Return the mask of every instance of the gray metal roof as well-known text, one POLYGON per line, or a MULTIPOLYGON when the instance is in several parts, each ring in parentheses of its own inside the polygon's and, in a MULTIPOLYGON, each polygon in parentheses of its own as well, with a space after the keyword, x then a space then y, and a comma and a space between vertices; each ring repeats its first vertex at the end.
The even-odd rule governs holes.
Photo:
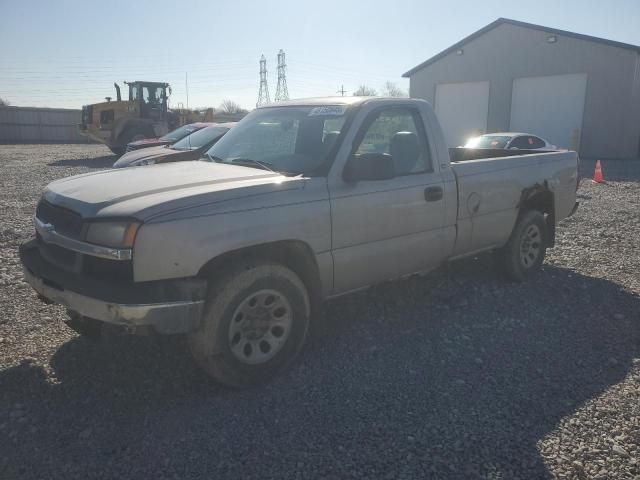
POLYGON ((489 24, 422 63, 404 73, 402 76, 407 77, 463 46, 467 43, 502 24, 508 24, 542 31, 550 33, 598 43, 610 46, 626 49, 633 50, 640 53, 640 46, 615 41, 587 35, 562 30, 510 19, 504 18, 498 18, 497 20, 489 24))

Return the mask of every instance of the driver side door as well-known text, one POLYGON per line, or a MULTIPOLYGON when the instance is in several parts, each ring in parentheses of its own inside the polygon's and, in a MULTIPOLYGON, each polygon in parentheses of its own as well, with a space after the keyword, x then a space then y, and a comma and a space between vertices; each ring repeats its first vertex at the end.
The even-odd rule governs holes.
POLYGON ((332 221, 332 252, 334 263, 334 295, 411 273, 430 269, 445 258, 445 233, 444 182, 436 164, 418 109, 408 107, 376 109, 368 115, 356 137, 351 155, 374 152, 392 155, 395 168, 395 177, 389 180, 346 182, 342 176, 334 177, 329 183, 332 221))

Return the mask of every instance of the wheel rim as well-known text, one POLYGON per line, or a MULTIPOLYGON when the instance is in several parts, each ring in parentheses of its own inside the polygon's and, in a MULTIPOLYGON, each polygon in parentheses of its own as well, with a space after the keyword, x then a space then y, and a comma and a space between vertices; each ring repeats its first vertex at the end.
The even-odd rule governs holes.
POLYGON ((520 258, 522 265, 526 268, 533 266, 539 257, 542 245, 542 237, 540 228, 534 224, 530 224, 525 230, 521 238, 520 258))
POLYGON ((267 362, 271 359, 281 350, 290 334, 292 323, 292 310, 289 302, 280 292, 269 289, 265 289, 250 294, 242 301, 233 314, 229 329, 228 339, 230 349, 236 358, 245 364, 258 364, 267 362))

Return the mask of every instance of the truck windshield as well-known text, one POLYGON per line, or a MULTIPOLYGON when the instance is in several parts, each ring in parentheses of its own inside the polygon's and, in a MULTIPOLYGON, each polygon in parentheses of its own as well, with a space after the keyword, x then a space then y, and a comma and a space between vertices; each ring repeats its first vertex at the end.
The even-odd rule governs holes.
POLYGON ((513 138, 509 136, 487 135, 476 137, 471 139, 465 144, 465 148, 474 148, 497 149, 501 149, 506 148, 507 143, 513 138))
POLYGON ((194 125, 185 125, 178 128, 168 133, 160 138, 160 140, 170 142, 175 142, 194 132, 200 128, 194 125))
POLYGON ((185 137, 181 140, 175 143, 171 148, 175 150, 194 150, 202 147, 214 141, 226 133, 229 129, 225 127, 219 127, 212 126, 196 131, 185 137))
POLYGON ((226 163, 236 163, 255 168, 268 168, 285 173, 296 174, 312 172, 322 165, 331 153, 344 124, 348 107, 344 105, 269 107, 256 110, 247 116, 225 136, 208 150, 205 160, 226 163))

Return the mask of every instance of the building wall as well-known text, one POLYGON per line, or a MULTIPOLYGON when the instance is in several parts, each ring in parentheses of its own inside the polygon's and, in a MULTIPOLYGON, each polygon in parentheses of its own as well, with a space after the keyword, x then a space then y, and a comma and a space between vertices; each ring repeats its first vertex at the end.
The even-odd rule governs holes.
POLYGON ((557 43, 547 43, 548 32, 507 24, 502 24, 463 46, 464 54, 459 56, 455 51, 416 72, 410 76, 410 93, 412 97, 423 98, 434 103, 436 84, 457 82, 490 81, 489 105, 487 128, 488 132, 509 130, 513 80, 516 78, 581 73, 587 73, 587 86, 580 145, 580 152, 582 156, 612 158, 634 158, 639 156, 640 128, 640 55, 635 51, 565 36, 557 35, 557 43))
POLYGON ((70 109, 39 108, 29 107, 0 107, 0 144, 21 143, 87 143, 87 138, 79 134, 78 125, 81 121, 81 111, 70 109))

